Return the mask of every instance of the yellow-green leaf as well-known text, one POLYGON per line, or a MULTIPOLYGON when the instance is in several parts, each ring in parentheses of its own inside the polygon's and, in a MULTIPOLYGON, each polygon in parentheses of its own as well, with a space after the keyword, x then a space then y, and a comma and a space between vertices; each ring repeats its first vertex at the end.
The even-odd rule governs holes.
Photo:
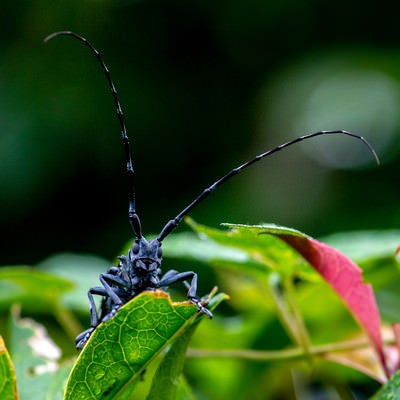
POLYGON ((134 298, 120 309, 112 319, 99 325, 88 341, 70 375, 65 394, 65 399, 99 399, 103 400, 120 398, 123 394, 132 390, 148 363, 179 335, 183 333, 188 325, 194 320, 198 313, 197 307, 189 301, 173 303, 167 293, 162 291, 145 292, 134 298))
POLYGON ((3 339, 0 335, 0 398, 3 400, 14 400, 18 399, 18 394, 16 384, 16 378, 12 362, 9 354, 3 339))

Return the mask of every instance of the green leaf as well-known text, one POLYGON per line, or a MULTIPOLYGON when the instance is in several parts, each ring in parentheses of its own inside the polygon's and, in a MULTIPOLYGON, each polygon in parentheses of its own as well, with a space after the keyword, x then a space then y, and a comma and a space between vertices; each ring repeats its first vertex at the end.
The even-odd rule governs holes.
MULTIPOLYGON (((199 234, 201 238, 207 237, 221 246, 225 248, 225 252, 232 251, 240 251, 246 254, 248 257, 242 256, 242 264, 233 263, 228 259, 223 265, 243 271, 243 266, 245 266, 247 274, 253 274, 277 272, 282 276, 290 276, 294 274, 299 274, 306 279, 315 279, 316 274, 311 269, 308 263, 280 239, 272 235, 267 235, 263 234, 268 228, 272 232, 282 230, 293 235, 305 235, 300 232, 292 229, 270 224, 251 226, 227 224, 221 224, 224 226, 235 229, 224 230, 207 227, 196 223, 189 217, 184 220, 199 234)), ((214 252, 214 256, 210 254, 214 250, 210 245, 208 257, 212 259, 216 257, 214 252)), ((217 251, 221 252, 221 248, 217 251)))
POLYGON ((9 354, 2 337, 0 335, 0 398, 3 400, 14 400, 18 399, 18 396, 16 384, 16 378, 12 362, 9 354))
POLYGON ((249 254, 243 250, 236 248, 222 245, 214 241, 208 240, 204 237, 200 237, 192 232, 184 232, 171 235, 167 240, 165 245, 164 256, 168 258, 182 258, 186 260, 202 262, 208 264, 227 264, 241 266, 250 263, 254 263, 253 269, 254 268, 260 267, 260 262, 253 260, 249 254))
POLYGON ((393 375, 392 375, 388 382, 372 397, 372 400, 393 400, 400 399, 400 371, 398 371, 393 375))
MULTIPOLYGON (((182 375, 184 364, 186 357, 186 350, 197 327, 199 322, 204 317, 200 314, 193 323, 175 340, 160 364, 156 373, 153 379, 153 383, 149 394, 146 400, 156 400, 160 399, 167 400, 172 400, 187 399, 192 397, 190 389, 182 375)), ((207 307, 212 311, 220 303, 229 297, 221 292, 212 298, 207 307)))
POLYGON ((195 330, 195 326, 193 323, 174 343, 169 350, 162 361, 153 379, 153 383, 149 394, 146 400, 157 400, 162 398, 164 400, 177 400, 179 389, 183 386, 186 392, 189 390, 182 375, 183 367, 185 359, 186 349, 195 330))
POLYGON ((54 304, 59 304, 61 295, 72 289, 73 285, 69 280, 57 277, 51 274, 36 270, 36 269, 25 267, 4 267, 0 269, 0 308, 4 310, 9 310, 10 306, 15 303, 21 304, 25 311, 48 312, 54 304))
POLYGON ((92 335, 81 353, 75 366, 70 375, 65 394, 65 399, 108 399, 125 398, 124 394, 130 393, 149 362, 177 337, 177 335, 182 334, 186 328, 196 317, 198 313, 196 306, 190 302, 172 303, 168 293, 161 291, 142 293, 123 306, 112 319, 99 325, 92 335))
POLYGON ((10 307, 15 304, 19 304, 26 313, 34 313, 51 315, 52 318, 56 318, 67 334, 72 338, 80 331, 79 324, 70 312, 68 308, 64 306, 64 296, 72 290, 75 285, 70 280, 56 276, 54 274, 27 267, 5 267, 0 269, 0 309, 9 311, 10 307))
POLYGON ((90 255, 86 255, 69 253, 60 253, 47 258, 36 266, 41 271, 66 280, 72 284, 73 289, 63 294, 62 299, 62 304, 69 309, 82 313, 87 316, 88 306, 87 291, 89 287, 95 285, 99 278, 100 274, 105 272, 109 268, 110 263, 102 258, 90 255))
POLYGON ((367 260, 390 257, 394 258, 396 249, 400 242, 400 230, 386 230, 382 231, 359 231, 335 233, 320 239, 322 241, 336 248, 341 251, 352 259, 357 262, 364 262, 367 260))

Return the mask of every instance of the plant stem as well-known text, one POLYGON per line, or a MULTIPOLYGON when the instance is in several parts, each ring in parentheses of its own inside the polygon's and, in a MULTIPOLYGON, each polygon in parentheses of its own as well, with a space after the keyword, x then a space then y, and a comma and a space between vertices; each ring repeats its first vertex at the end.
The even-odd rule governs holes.
POLYGON ((222 350, 198 349, 190 348, 187 353, 187 357, 206 358, 237 358, 258 361, 268 361, 285 360, 302 358, 307 355, 314 356, 322 356, 327 353, 347 351, 349 350, 364 349, 371 346, 369 339, 365 338, 365 339, 352 340, 336 343, 330 343, 321 345, 311 346, 310 345, 306 352, 305 349, 301 347, 290 349, 266 351, 258 350, 226 349, 222 350))
POLYGON ((279 289, 274 279, 270 279, 270 285, 269 286, 271 294, 276 304, 278 317, 280 318, 282 324, 285 328, 287 332, 294 342, 297 345, 303 349, 303 355, 309 353, 309 349, 311 345, 308 333, 300 312, 298 308, 294 292, 292 280, 288 277, 282 282, 282 289, 279 289))

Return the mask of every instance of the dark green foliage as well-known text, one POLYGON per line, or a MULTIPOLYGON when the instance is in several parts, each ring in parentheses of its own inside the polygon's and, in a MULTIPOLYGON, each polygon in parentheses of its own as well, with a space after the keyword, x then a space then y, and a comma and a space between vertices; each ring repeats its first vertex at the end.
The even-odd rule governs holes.
MULTIPOLYGON (((288 371, 301 375, 305 391, 323 393, 328 388, 342 394, 358 391, 370 397, 379 385, 356 370, 366 371, 377 380, 383 379, 383 371, 373 349, 362 334, 362 329, 373 337, 372 325, 373 315, 358 326, 350 315, 358 312, 350 300, 340 301, 341 287, 329 281, 328 275, 316 273, 318 265, 310 264, 278 237, 293 237, 306 242, 312 239, 298 231, 273 225, 244 226, 230 225, 231 229, 220 230, 199 225, 189 221, 200 237, 191 233, 173 234, 165 243, 165 268, 193 265, 207 287, 206 266, 213 268, 218 285, 230 295, 230 300, 215 308, 227 296, 215 294, 208 301, 216 317, 212 320, 197 315, 196 306, 187 302, 173 304, 164 292, 144 293, 125 305, 111 321, 100 324, 79 356, 70 375, 66 398, 75 398, 79 395, 92 399, 127 399, 134 394, 138 398, 158 399, 163 392, 163 399, 228 398, 292 398, 295 385, 288 371)), ((38 324, 19 319, 15 311, 6 338, 16 370, 20 394, 28 392, 32 400, 43 399, 44 392, 53 399, 61 399, 68 372, 75 354, 72 329, 81 330, 74 315, 88 315, 85 292, 79 302, 69 302, 72 282, 57 277, 58 265, 70 265, 72 272, 75 264, 90 274, 91 258, 64 255, 52 258, 42 264, 46 272, 24 268, 5 269, 0 281, 3 288, 13 288, 19 295, 2 300, 4 311, 14 302, 22 304, 22 312, 37 316, 49 327, 52 337, 63 347, 64 361, 60 364, 59 354, 49 361, 47 351, 39 355, 33 337, 49 340, 38 324), (35 308, 27 300, 30 292, 35 297, 35 308), (53 314, 57 316, 58 328, 52 321, 53 314), (46 290, 39 291, 46 280, 46 290)), ((399 231, 384 232, 357 232, 333 236, 326 239, 349 252, 364 269, 364 280, 376 285, 378 303, 383 304, 382 313, 385 322, 385 310, 396 306, 398 276, 393 248, 400 237, 399 231)), ((354 293, 368 289, 368 285, 353 288, 354 293)), ((172 299, 179 299, 180 295, 173 290, 172 299)))

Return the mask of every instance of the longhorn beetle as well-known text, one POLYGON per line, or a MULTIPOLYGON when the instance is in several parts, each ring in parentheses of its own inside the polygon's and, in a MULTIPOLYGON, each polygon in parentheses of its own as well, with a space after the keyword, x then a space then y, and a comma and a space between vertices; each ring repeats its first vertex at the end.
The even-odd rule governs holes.
POLYGON ((171 269, 161 277, 162 242, 179 224, 186 215, 214 191, 219 186, 243 170, 259 160, 294 144, 317 136, 337 134, 353 137, 363 142, 379 165, 379 160, 374 149, 363 137, 344 130, 321 131, 301 136, 262 153, 230 171, 204 190, 178 214, 172 219, 168 221, 156 238, 149 241, 143 236, 139 216, 136 211, 136 205, 134 187, 134 171, 130 151, 129 141, 121 107, 116 89, 111 77, 109 70, 97 50, 83 37, 71 31, 60 31, 49 35, 43 40, 46 42, 58 36, 65 35, 70 36, 84 43, 94 54, 101 66, 106 76, 114 101, 120 126, 125 156, 128 185, 129 207, 128 216, 135 238, 133 245, 126 255, 119 256, 119 266, 111 266, 106 273, 100 275, 99 279, 102 285, 89 288, 88 295, 90 306, 90 328, 78 335, 76 339, 76 346, 78 350, 82 349, 92 333, 100 323, 112 318, 121 306, 145 290, 152 290, 169 286, 181 281, 188 289, 187 298, 195 304, 200 312, 212 318, 212 314, 205 306, 197 296, 197 275, 194 271, 180 272, 171 269), (102 302, 100 311, 98 316, 93 295, 102 296, 102 302))

